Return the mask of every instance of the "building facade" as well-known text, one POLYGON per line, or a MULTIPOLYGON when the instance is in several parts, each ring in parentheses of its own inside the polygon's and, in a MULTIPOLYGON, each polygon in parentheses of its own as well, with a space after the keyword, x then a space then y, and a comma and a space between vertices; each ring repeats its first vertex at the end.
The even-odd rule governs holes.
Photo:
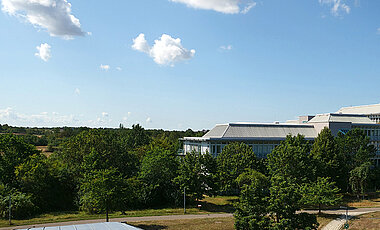
POLYGON ((339 133, 346 134, 349 130, 357 128, 364 130, 371 142, 377 149, 376 157, 374 159, 376 165, 380 165, 380 125, 371 119, 366 115, 354 114, 330 113, 328 114, 321 114, 314 116, 301 116, 298 120, 290 121, 283 123, 235 123, 221 124, 217 125, 202 137, 185 137, 181 139, 183 143, 183 149, 182 154, 194 151, 203 154, 207 152, 216 157, 221 152, 224 146, 232 142, 243 142, 250 146, 258 157, 264 158, 289 135, 294 136, 300 134, 304 136, 306 140, 313 141, 318 135, 321 130, 327 126, 335 137, 339 133))

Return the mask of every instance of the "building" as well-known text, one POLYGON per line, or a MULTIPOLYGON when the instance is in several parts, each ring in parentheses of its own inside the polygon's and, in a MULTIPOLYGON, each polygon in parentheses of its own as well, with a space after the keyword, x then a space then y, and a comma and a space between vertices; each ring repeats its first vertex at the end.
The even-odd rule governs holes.
POLYGON ((339 133, 346 134, 349 130, 357 128, 364 130, 370 138, 371 142, 378 150, 375 159, 377 166, 380 162, 380 125, 370 119, 366 115, 354 114, 327 113, 329 114, 321 114, 314 116, 300 116, 298 120, 287 121, 286 123, 235 123, 221 124, 217 125, 202 137, 185 137, 181 139, 183 143, 183 154, 194 151, 204 154, 208 152, 216 157, 222 150, 224 146, 232 142, 243 142, 252 147, 255 154, 260 158, 264 158, 290 134, 293 136, 300 134, 304 136, 307 140, 313 141, 324 127, 328 127, 335 136, 339 133))
POLYGON ((377 123, 380 123, 380 104, 375 104, 371 105, 355 106, 347 107, 343 107, 337 111, 337 113, 346 114, 359 114, 364 115, 371 119, 372 120, 377 123))

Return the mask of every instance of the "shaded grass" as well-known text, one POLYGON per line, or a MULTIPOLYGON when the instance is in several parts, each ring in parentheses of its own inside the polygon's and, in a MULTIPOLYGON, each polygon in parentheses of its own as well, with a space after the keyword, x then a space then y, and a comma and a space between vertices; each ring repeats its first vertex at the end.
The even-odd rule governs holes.
POLYGON ((380 212, 375 212, 373 213, 369 213, 365 214, 355 217, 349 222, 350 228, 352 230, 360 230, 364 229, 369 230, 379 230, 380 228, 380 212))

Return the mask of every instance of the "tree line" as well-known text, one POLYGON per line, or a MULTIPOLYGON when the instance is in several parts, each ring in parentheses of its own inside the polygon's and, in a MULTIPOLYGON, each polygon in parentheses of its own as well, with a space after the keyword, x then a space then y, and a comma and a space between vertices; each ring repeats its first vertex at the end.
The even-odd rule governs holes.
POLYGON ((306 141, 303 136, 289 136, 269 154, 267 159, 257 159, 251 147, 243 143, 232 143, 224 147, 221 153, 215 158, 208 154, 201 155, 195 152, 182 156, 176 155, 180 145, 178 138, 184 136, 201 136, 204 132, 177 132, 144 130, 140 125, 134 125, 132 129, 85 129, 63 138, 49 157, 45 156, 21 136, 9 134, 0 135, 0 216, 4 218, 8 215, 8 203, 11 196, 13 218, 27 218, 39 213, 69 210, 81 210, 91 213, 103 213, 109 211, 124 211, 143 208, 169 206, 180 206, 183 202, 184 189, 189 203, 200 200, 206 195, 235 194, 240 196, 236 208, 236 229, 282 229, 286 226, 291 229, 302 228, 306 226, 316 226, 316 219, 306 214, 296 214, 297 210, 306 205, 314 205, 318 206, 336 204, 340 199, 340 193, 352 192, 359 195, 379 184, 378 169, 373 167, 371 160, 375 152, 375 148, 369 144, 369 140, 361 130, 355 130, 333 137, 329 129, 324 129, 313 143, 306 141))

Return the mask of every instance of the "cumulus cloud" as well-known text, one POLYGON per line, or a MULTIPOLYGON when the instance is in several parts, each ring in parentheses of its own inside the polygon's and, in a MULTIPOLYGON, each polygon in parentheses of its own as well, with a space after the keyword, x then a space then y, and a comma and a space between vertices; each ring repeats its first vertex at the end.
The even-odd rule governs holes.
POLYGON ((36 47, 36 49, 39 51, 35 53, 35 57, 36 56, 40 58, 44 61, 47 62, 51 57, 51 46, 49 44, 45 43, 41 44, 41 45, 36 47))
POLYGON ((149 116, 146 120, 147 123, 151 123, 152 121, 150 117, 149 116))
POLYGON ((110 67, 109 65, 105 65, 101 64, 100 67, 101 70, 107 71, 111 68, 110 67))
POLYGON ((351 10, 350 6, 347 5, 345 0, 319 0, 319 3, 322 5, 326 5, 330 7, 331 7, 331 13, 335 16, 339 16, 343 13, 349 14, 351 10))
POLYGON ((74 91, 74 92, 76 95, 80 95, 80 89, 78 88, 77 87, 74 91))
POLYGON ((141 34, 133 40, 132 48, 139 51, 146 53, 151 57, 152 57, 155 62, 160 65, 169 65, 173 66, 175 62, 182 61, 190 59, 195 55, 195 49, 188 50, 182 46, 180 38, 172 38, 170 35, 164 34, 157 40, 155 40, 154 44, 151 48, 145 38, 145 34, 141 34))
POLYGON ((7 13, 10 15, 19 17, 24 19, 36 27, 46 29, 51 36, 57 36, 61 37, 65 39, 71 39, 75 36, 84 36, 85 32, 81 30, 81 25, 79 19, 74 16, 71 12, 71 4, 66 0, 2 0, 2 11, 7 13))
POLYGON ((120 67, 116 67, 116 70, 121 71, 123 69, 120 67))
POLYGON ((241 13, 245 14, 249 12, 249 10, 255 6, 257 4, 253 1, 247 0, 171 0, 169 1, 186 4, 189 8, 190 7, 197 9, 212 10, 223 13, 228 14, 236 14, 241 13))
POLYGON ((102 112, 102 117, 108 117, 110 115, 106 112, 102 112))

